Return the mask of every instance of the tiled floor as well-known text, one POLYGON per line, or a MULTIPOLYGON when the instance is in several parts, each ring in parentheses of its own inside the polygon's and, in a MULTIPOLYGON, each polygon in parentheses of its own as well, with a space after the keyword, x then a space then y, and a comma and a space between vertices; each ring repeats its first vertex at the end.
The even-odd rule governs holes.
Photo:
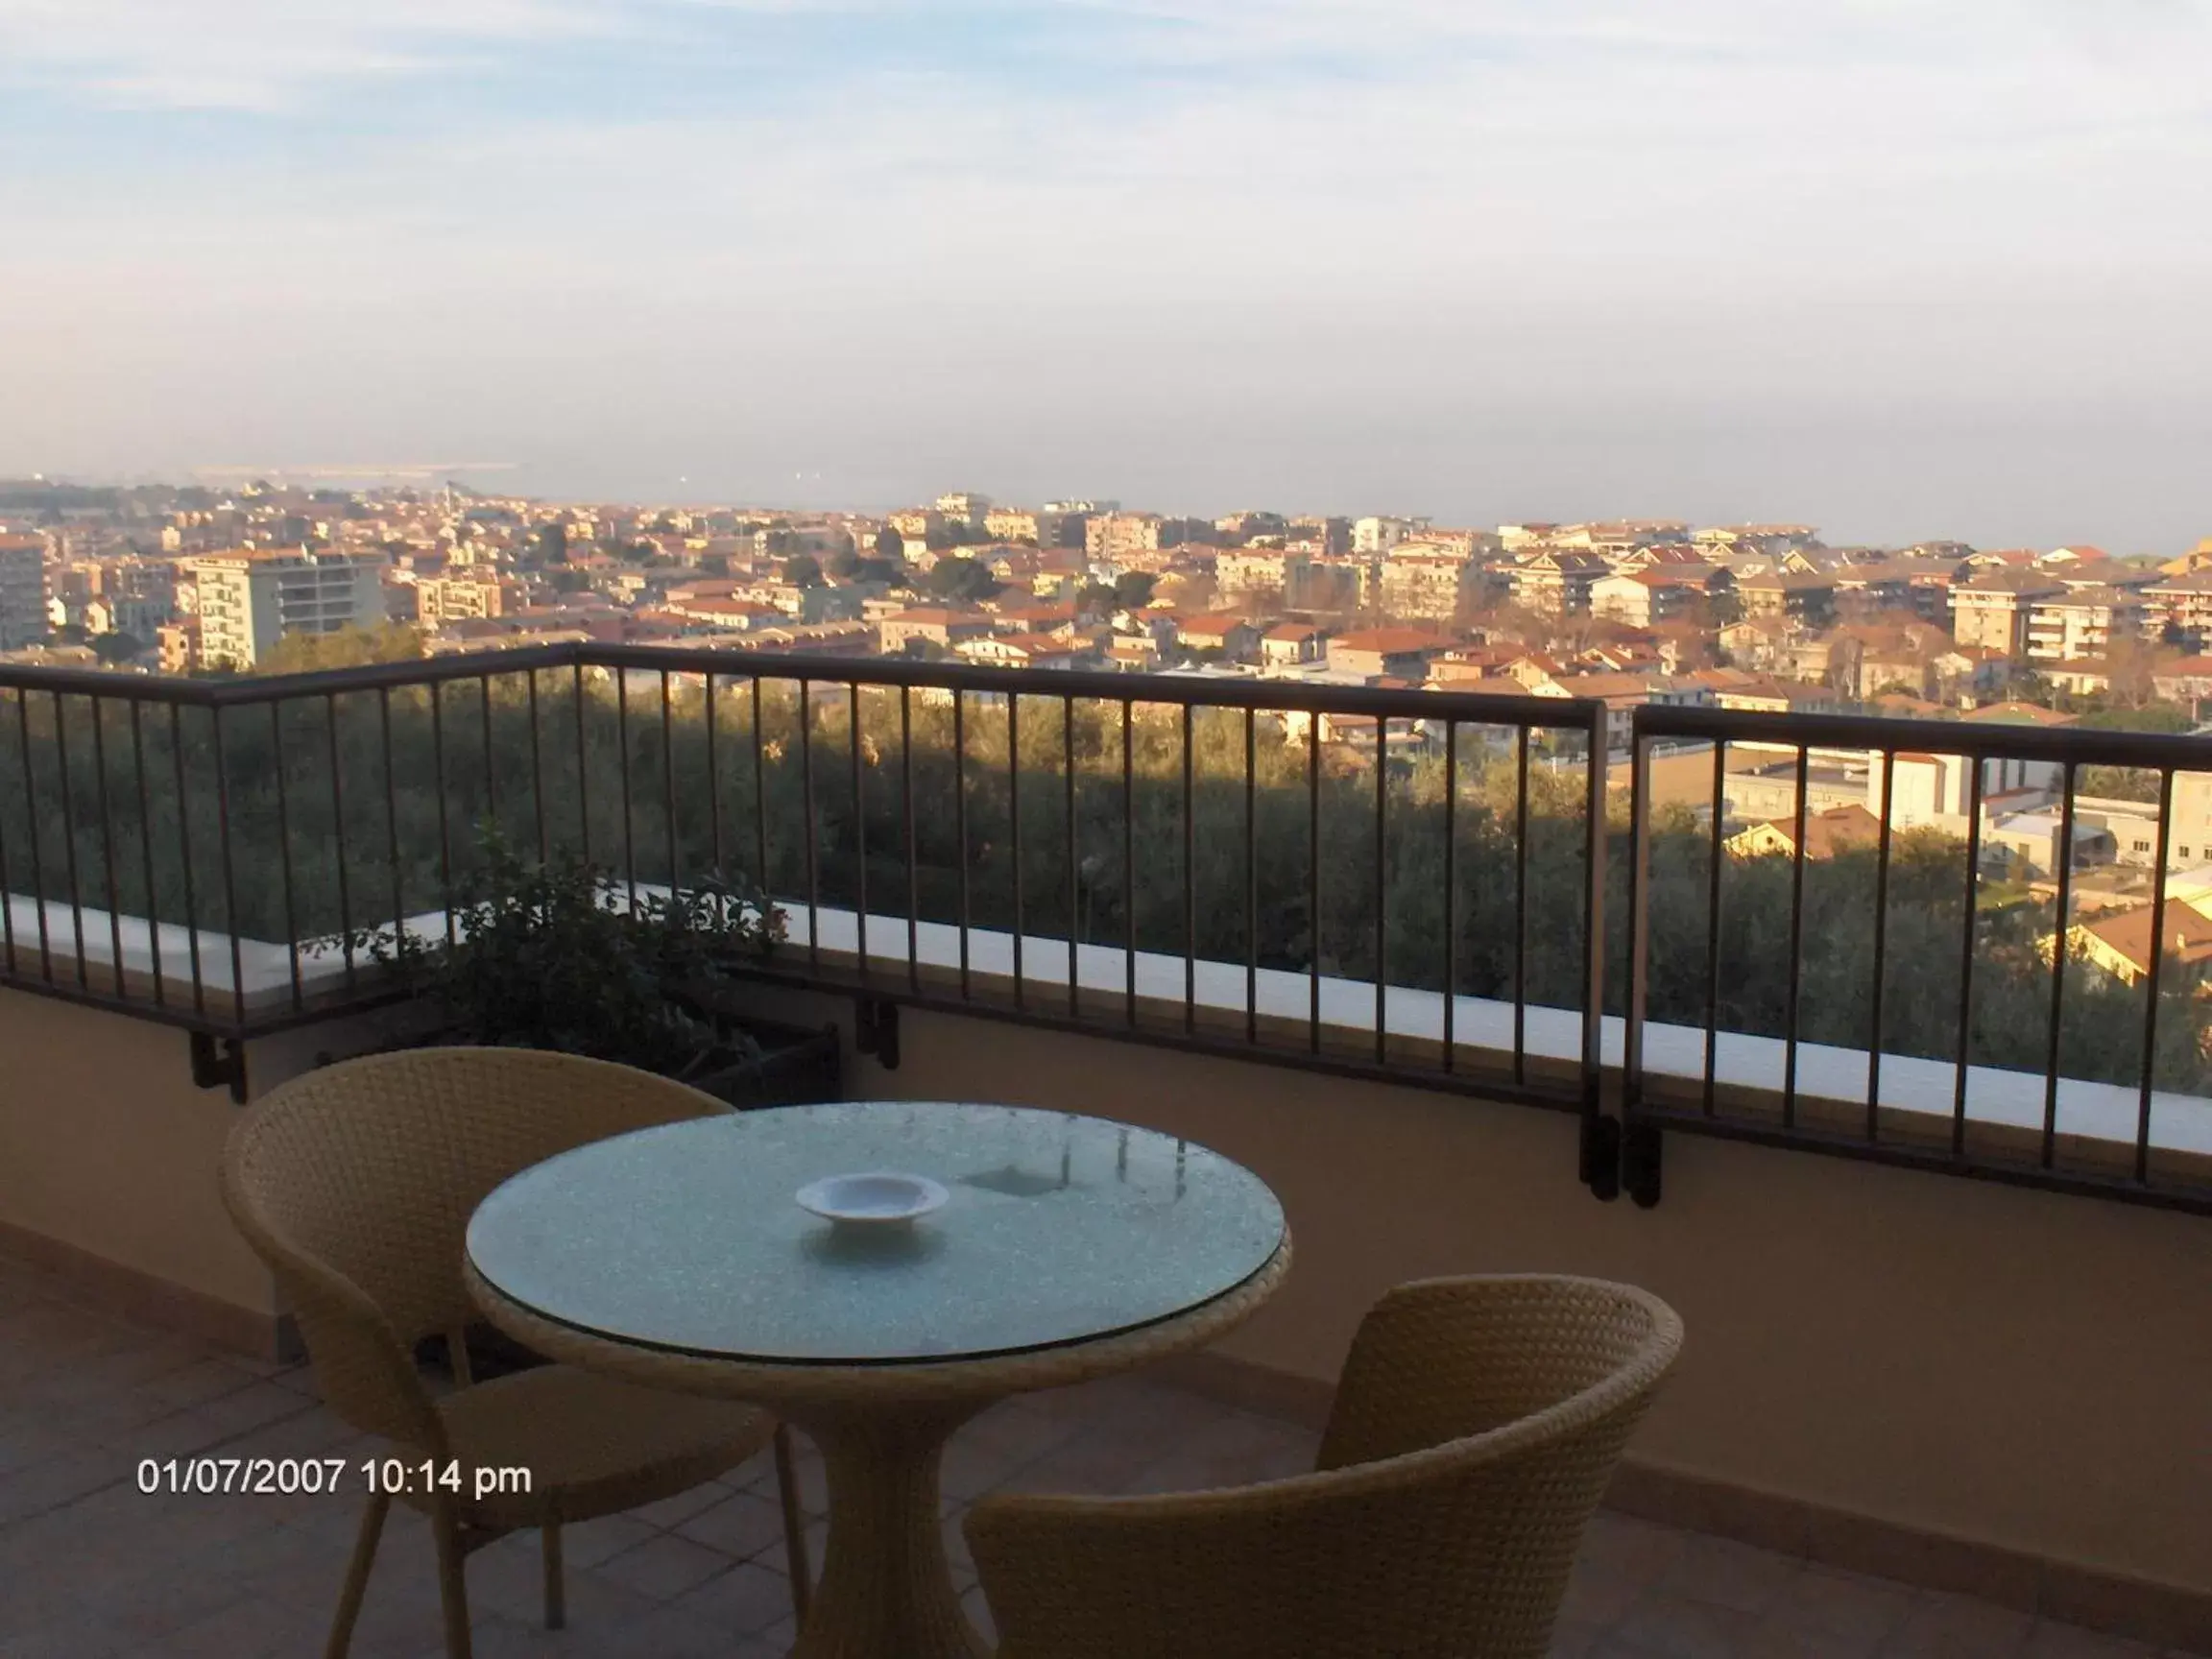
MULTIPOLYGON (((361 1456, 370 1449, 322 1410, 303 1373, 228 1358, 69 1305, 35 1277, 0 1262, 0 1659, 180 1659, 319 1654, 356 1523, 358 1496, 143 1496, 135 1479, 138 1462, 215 1450, 226 1455, 361 1456)), ((2154 1651, 1972 1601, 1837 1573, 1736 1544, 1601 1514, 1570 1596, 1555 1652, 1589 1659, 1806 1655, 1815 1659, 2117 1659, 2154 1651)), ((656 1508, 570 1529, 567 1631, 548 1635, 535 1625, 540 1588, 535 1536, 512 1537, 473 1557, 468 1573, 481 1659, 560 1654, 568 1659, 765 1659, 784 1652, 793 1632, 773 1477, 765 1462, 656 1508)), ((1158 1491, 1295 1473, 1311 1458, 1311 1435, 1138 1381, 1125 1380, 1006 1403, 961 1433, 945 1468, 948 1548, 978 1624, 990 1624, 956 1527, 961 1507, 992 1489, 1158 1491)), ((353 1649, 363 1659, 429 1659, 442 1652, 430 1540, 421 1518, 397 1509, 387 1531, 353 1649)), ((820 1515, 820 1467, 805 1461, 806 1503, 820 1515)))

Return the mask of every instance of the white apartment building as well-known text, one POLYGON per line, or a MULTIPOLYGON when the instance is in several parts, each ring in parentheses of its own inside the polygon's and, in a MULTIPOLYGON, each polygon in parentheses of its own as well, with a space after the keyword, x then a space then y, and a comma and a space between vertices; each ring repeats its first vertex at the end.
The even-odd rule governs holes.
POLYGON ((1353 526, 1352 549, 1355 553, 1373 555, 1386 553, 1403 541, 1428 528, 1431 520, 1426 517, 1413 518, 1382 517, 1367 517, 1356 520, 1353 526))
POLYGON ((36 536, 0 536, 0 650, 17 650, 39 641, 48 633, 44 541, 36 536))
POLYGON ((2145 608, 2139 596, 2108 587, 2094 587, 2037 601, 2030 611, 2026 634, 2028 654, 2032 659, 2057 661, 2102 656, 2113 640, 2137 637, 2143 632, 2145 608))
POLYGON ((380 573, 386 562, 380 553, 314 552, 303 549, 249 549, 195 560, 204 663, 250 670, 285 634, 331 634, 348 627, 373 627, 386 619, 380 573))

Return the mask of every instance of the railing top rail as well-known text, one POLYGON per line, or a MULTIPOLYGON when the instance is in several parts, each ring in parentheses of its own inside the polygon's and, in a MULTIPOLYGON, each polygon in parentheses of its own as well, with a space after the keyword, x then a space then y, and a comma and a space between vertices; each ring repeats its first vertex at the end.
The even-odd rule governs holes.
POLYGON ((1934 754, 2139 767, 2212 770, 2212 736, 1960 720, 1899 719, 1867 715, 1800 714, 1684 706, 1646 706, 1636 710, 1635 729, 1638 738, 1691 738, 1884 752, 1923 751, 1934 754))
POLYGON ((721 675, 732 679, 863 685, 996 694, 1012 692, 1080 700, 1331 713, 1382 718, 1455 720, 1466 724, 1590 730, 1604 707, 1595 700, 1304 684, 1288 681, 1074 670, 1038 670, 891 658, 756 654, 662 646, 565 642, 284 675, 210 680, 119 674, 111 671, 18 665, 0 667, 0 687, 214 709, 495 677, 577 666, 632 671, 721 675))

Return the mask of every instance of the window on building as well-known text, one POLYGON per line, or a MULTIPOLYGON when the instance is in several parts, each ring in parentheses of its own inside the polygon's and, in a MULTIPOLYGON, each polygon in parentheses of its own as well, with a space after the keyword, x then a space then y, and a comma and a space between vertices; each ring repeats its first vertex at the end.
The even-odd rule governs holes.
POLYGON ((2152 843, 2148 840, 2137 839, 2132 844, 2132 851, 2139 853, 2146 853, 2152 851, 2152 843))

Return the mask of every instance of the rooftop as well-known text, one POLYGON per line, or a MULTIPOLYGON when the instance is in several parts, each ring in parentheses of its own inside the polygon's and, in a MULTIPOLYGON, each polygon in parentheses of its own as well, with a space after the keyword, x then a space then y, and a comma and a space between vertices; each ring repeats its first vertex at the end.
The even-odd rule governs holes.
MULTIPOLYGON (((0 1257, 0 1343, 9 1387, 0 1414, 9 1478, 0 1487, 0 1563, 15 1589, 0 1606, 0 1652, 98 1659, 221 1653, 241 1658, 320 1652, 358 1519, 358 1499, 345 1495, 194 1497, 141 1494, 134 1474, 140 1457, 363 1457, 373 1449, 322 1407, 305 1370, 239 1358, 84 1308, 28 1267, 0 1257)), ((2158 1651, 1961 1596, 1919 1589, 1606 1510, 1589 1530, 1553 1648, 1556 1656, 1939 1655, 1967 1659, 2148 1659, 2158 1651)), ((479 1655, 774 1659, 794 1636, 772 1469, 764 1457, 677 1500, 567 1530, 569 1628, 550 1636, 538 1626, 538 1541, 519 1533, 481 1551, 467 1567, 479 1655)), ((945 1459, 945 1541, 969 1611, 988 1634, 990 1620, 958 1527, 968 1503, 993 1491, 1162 1492, 1274 1479, 1311 1467, 1313 1431, 1150 1381, 1123 1378, 1003 1403, 960 1432, 945 1459)), ((358 1659, 436 1659, 443 1654, 429 1530, 420 1514, 395 1506, 352 1645, 358 1659)), ((820 1462, 801 1440, 800 1475, 819 1563, 826 1495, 820 1462)))

